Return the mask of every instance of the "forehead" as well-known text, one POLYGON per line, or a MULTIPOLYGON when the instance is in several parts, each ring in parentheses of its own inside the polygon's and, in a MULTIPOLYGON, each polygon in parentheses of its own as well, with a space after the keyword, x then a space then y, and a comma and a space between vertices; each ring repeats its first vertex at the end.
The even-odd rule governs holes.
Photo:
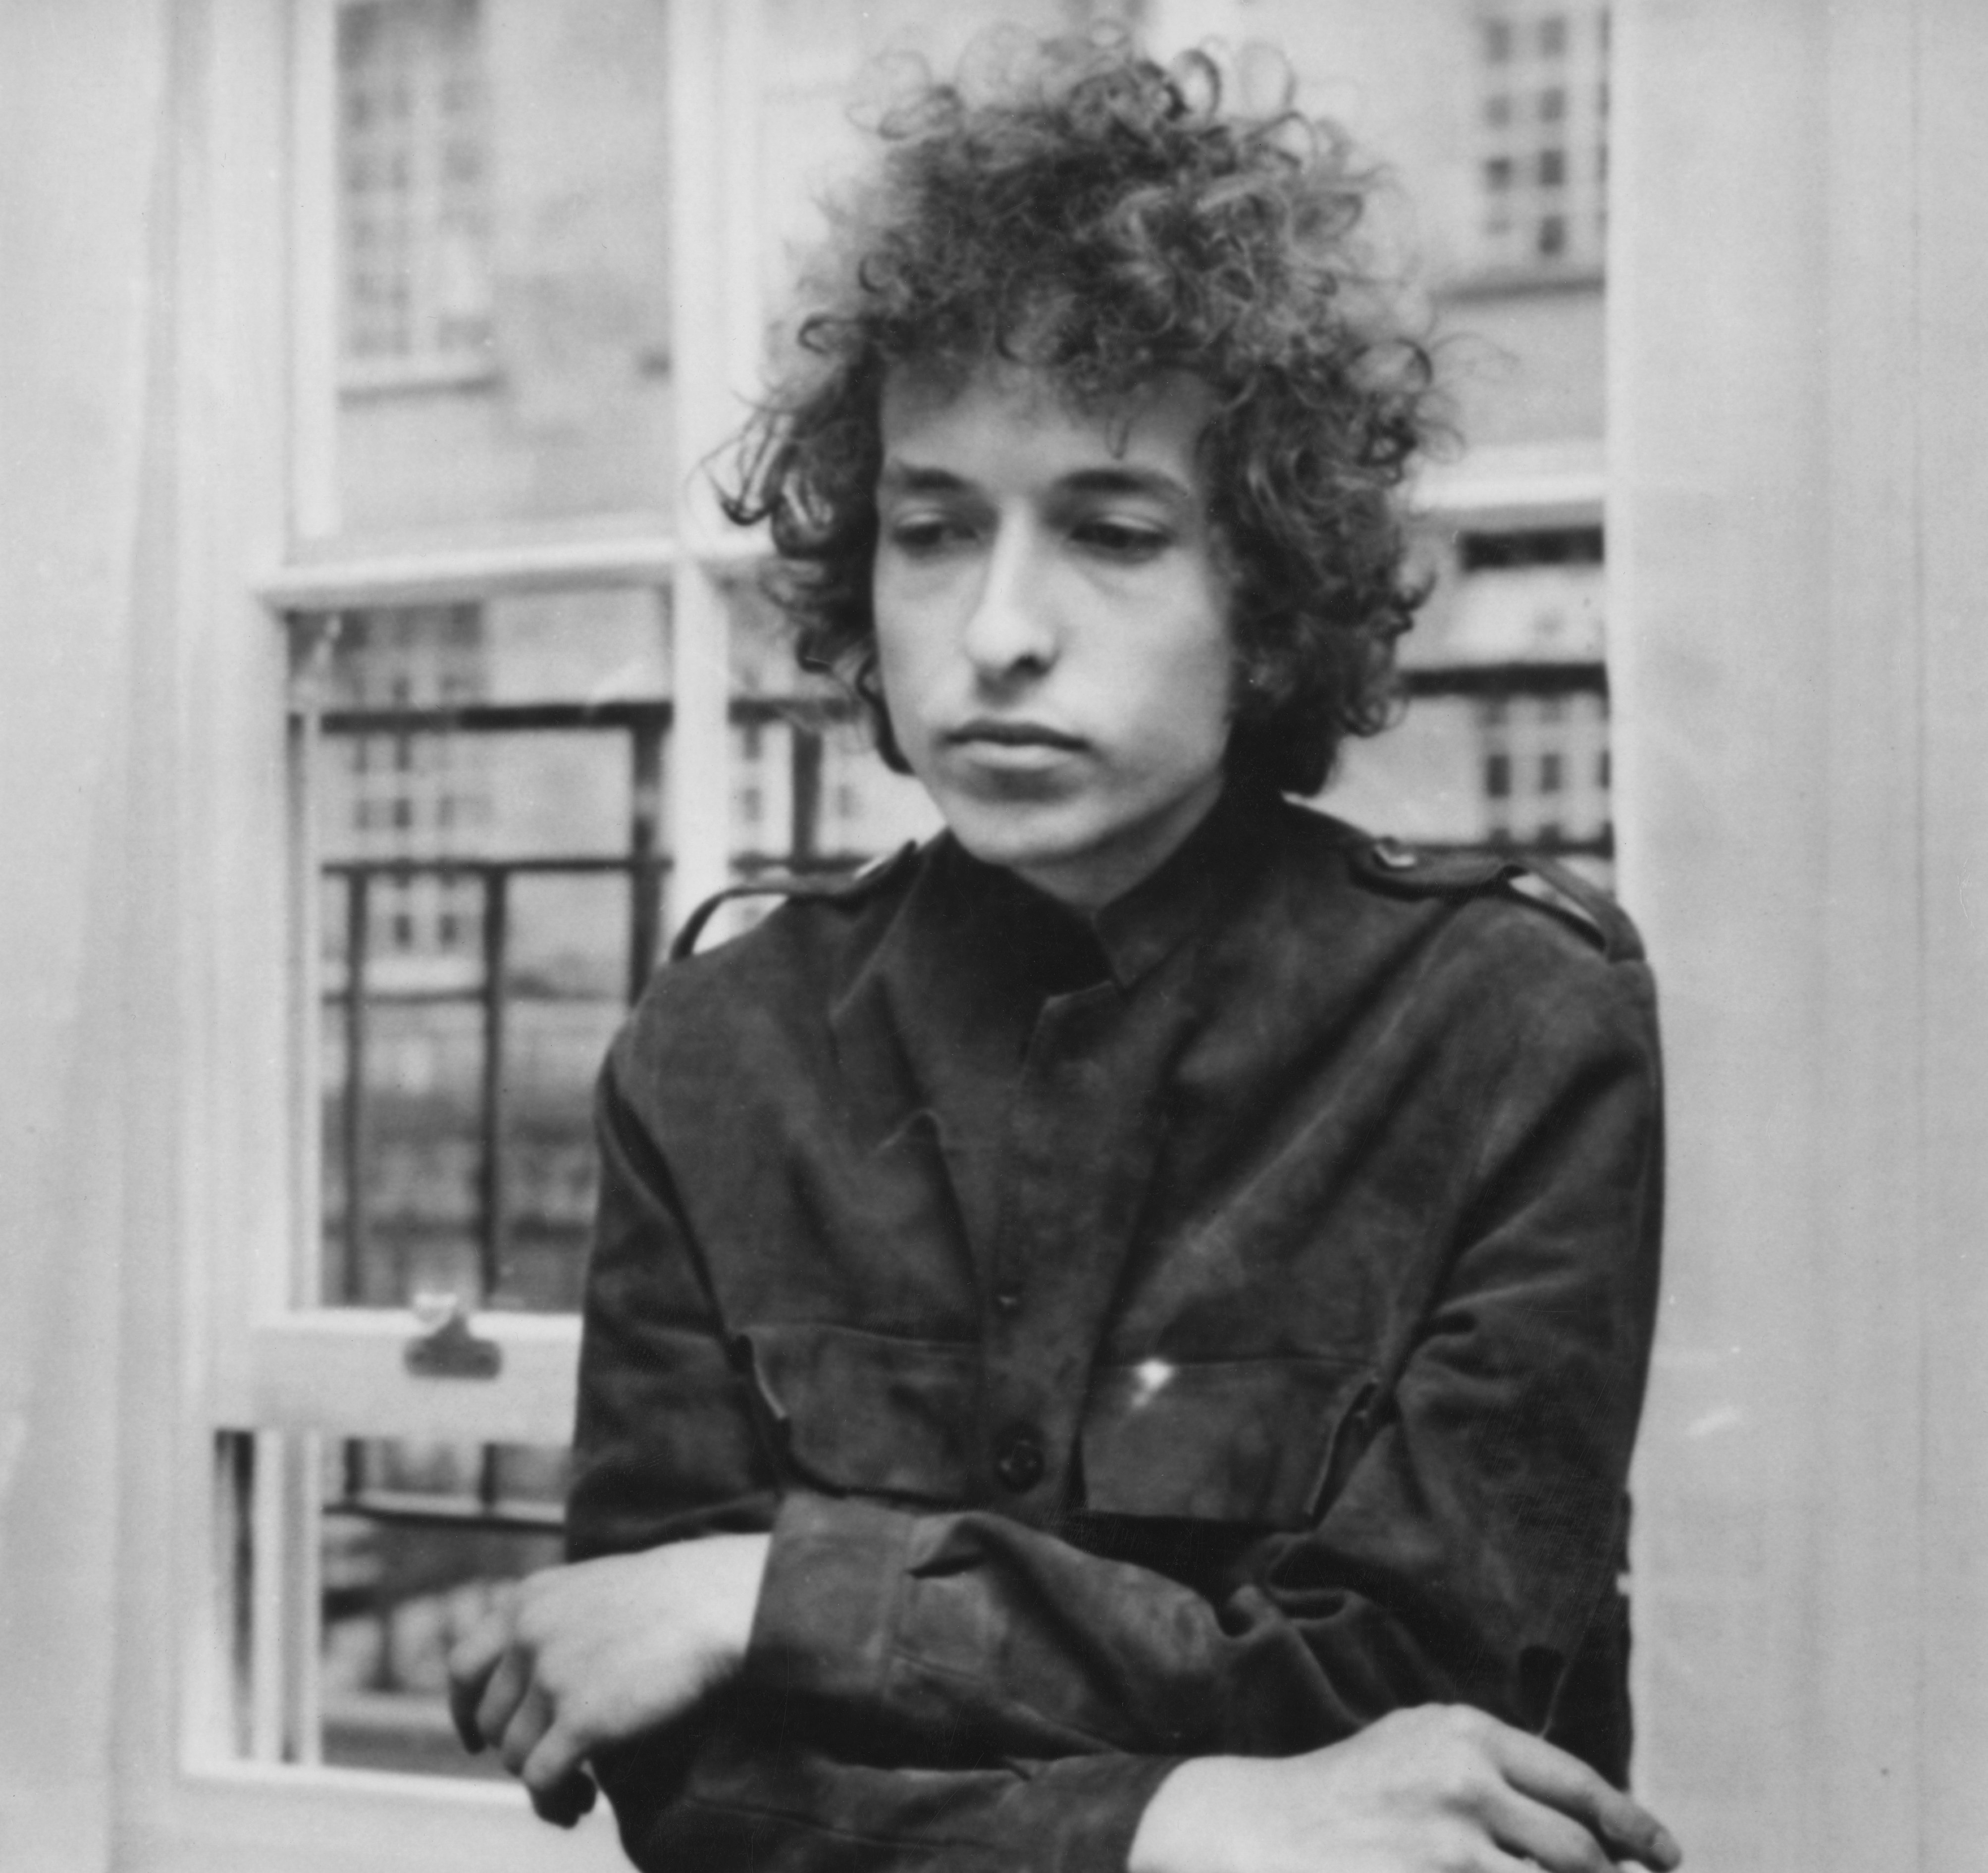
POLYGON ((1077 404, 1050 374, 1033 367, 1006 363, 983 365, 960 381, 900 370, 887 378, 881 405, 881 429, 887 469, 932 470, 978 484, 1033 483, 1115 468, 1160 474, 1198 493, 1201 486, 1198 448, 1212 407, 1212 396, 1199 380, 1181 373, 1157 377, 1124 397, 1097 404, 1077 404))

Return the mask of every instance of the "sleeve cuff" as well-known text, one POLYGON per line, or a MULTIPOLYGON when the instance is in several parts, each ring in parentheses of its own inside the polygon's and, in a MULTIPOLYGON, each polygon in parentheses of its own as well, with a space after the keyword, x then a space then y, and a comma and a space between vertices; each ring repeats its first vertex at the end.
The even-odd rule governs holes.
POLYGON ((908 1564, 913 1518, 873 1503, 794 1492, 783 1499, 776 1517, 742 1675, 749 1689, 774 1696, 840 1700, 871 1697, 881 1690, 891 1656, 908 1564))
POLYGON ((1102 1754, 1061 1759, 1041 1766, 1030 1780, 1031 1799, 1024 1806, 1042 1817, 1039 1837, 1030 1851, 1018 1852, 1009 1864, 1042 1868, 1043 1873, 1125 1873, 1131 1845, 1144 1812, 1162 1781, 1178 1764, 1178 1758, 1102 1754))

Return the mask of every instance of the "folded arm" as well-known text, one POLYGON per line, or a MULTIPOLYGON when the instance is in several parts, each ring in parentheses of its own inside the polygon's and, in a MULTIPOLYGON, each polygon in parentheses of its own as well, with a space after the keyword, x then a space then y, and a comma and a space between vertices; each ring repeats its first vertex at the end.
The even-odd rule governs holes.
POLYGON ((772 1530, 773 1538, 746 1679, 801 1708, 842 1711, 905 1750, 1045 1756, 1094 1750, 1282 1753, 1347 1736, 1388 1711, 1427 1702, 1469 1702, 1526 1728, 1540 1728, 1611 1572, 1652 1317, 1658 1099, 1647 1030, 1621 1007, 1589 999, 1541 1014, 1551 1040, 1515 1050, 1481 1138, 1475 1207, 1410 1357, 1379 1398, 1338 1425, 1331 1499, 1305 1526, 1266 1530, 1226 1560, 1212 1594, 988 1510, 937 1513, 807 1486, 787 1460, 759 1400, 745 1341, 726 1341, 659 1156, 609 1090, 604 1110, 606 1182, 583 1370, 582 1471, 571 1503, 576 1554, 619 1551, 718 1528, 772 1530))
POLYGON ((1555 1044, 1516 1050, 1483 1134, 1474 1207, 1413 1351, 1371 1412, 1338 1426, 1328 1496, 1307 1526, 1266 1530, 1225 1557, 1220 1591, 1205 1592, 991 1512, 938 1513, 813 1486, 795 1469, 764 1407, 748 1337, 729 1338, 660 1153, 608 1084, 603 1089, 604 1198, 589 1302, 572 1538, 576 1557, 622 1554, 721 1532, 771 1533, 748 1645, 730 1665, 746 1695, 711 1705, 687 1736, 668 1726, 597 1752, 639 1859, 641 1838, 754 1805, 754 1778, 786 1792, 751 1828, 837 1836, 837 1804, 857 1790, 875 1827, 880 1800, 914 1841, 938 1841, 981 1814, 999 1841, 1035 1827, 1043 1865, 1121 1866, 1134 1826, 1179 1757, 1289 1754, 1357 1733, 1391 1710, 1464 1702, 1537 1729, 1608 1576, 1647 1349, 1655 1274, 1657 1095, 1647 1027, 1564 1010, 1555 1044), (739 1739, 773 1711, 795 1734, 739 1739), (716 1794, 709 1777, 729 1763, 731 1794, 716 1794))

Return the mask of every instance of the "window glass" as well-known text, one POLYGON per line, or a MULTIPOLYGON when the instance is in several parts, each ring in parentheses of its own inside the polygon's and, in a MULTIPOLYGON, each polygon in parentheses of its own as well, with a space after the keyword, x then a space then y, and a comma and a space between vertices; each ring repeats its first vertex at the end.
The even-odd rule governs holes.
POLYGON ((583 0, 551 6, 499 0, 351 0, 337 15, 336 275, 343 310, 333 431, 339 526, 358 534, 563 521, 580 514, 655 512, 666 506, 675 465, 669 438, 666 10, 662 0, 583 0))
POLYGON ((322 1301, 392 1307, 448 1295, 470 1307, 570 1309, 576 1304, 590 1199, 590 1087, 608 1039, 659 948, 668 618, 658 593, 604 590, 355 611, 305 623, 320 644, 309 759, 321 878, 322 1301))

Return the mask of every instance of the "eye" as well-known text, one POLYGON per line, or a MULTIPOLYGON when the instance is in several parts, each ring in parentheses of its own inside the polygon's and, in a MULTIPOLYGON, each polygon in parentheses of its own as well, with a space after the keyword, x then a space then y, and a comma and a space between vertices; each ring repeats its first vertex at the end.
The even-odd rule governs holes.
POLYGON ((886 523, 884 538, 892 549, 911 558, 928 557, 972 541, 974 529, 964 518, 951 513, 928 510, 914 510, 894 516, 886 523))
POLYGON ((1080 545, 1109 560, 1136 563, 1158 556, 1172 543, 1172 535, 1165 529, 1148 522, 1111 516, 1094 516, 1084 519, 1072 528, 1071 538, 1080 545))

